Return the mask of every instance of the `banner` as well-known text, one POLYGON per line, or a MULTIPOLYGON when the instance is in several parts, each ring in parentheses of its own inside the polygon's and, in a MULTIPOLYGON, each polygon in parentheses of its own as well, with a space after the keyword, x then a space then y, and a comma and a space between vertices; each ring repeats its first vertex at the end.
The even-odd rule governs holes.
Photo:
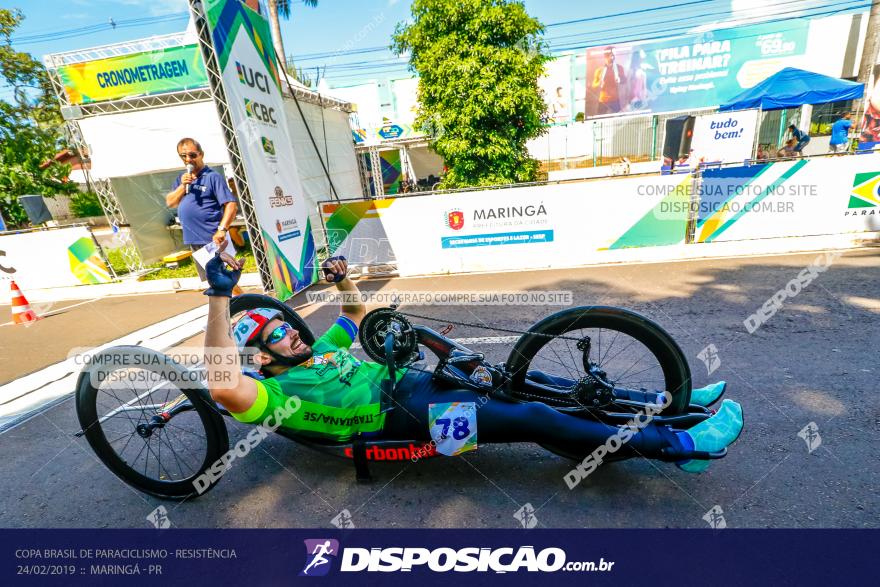
POLYGON ((794 19, 773 23, 752 25, 663 40, 595 47, 587 50, 586 71, 586 117, 631 112, 666 112, 715 106, 754 85, 779 69, 779 59, 803 54, 806 50, 809 20, 794 19))
POLYGON ((691 146, 692 152, 690 159, 691 166, 697 163, 713 163, 717 162, 730 163, 736 162, 740 163, 752 157, 756 130, 758 123, 758 110, 745 110, 700 116, 696 118, 691 146))
POLYGON ((382 199, 358 200, 341 203, 330 202, 320 204, 330 255, 345 255, 351 268, 371 265, 394 264, 395 258, 381 220, 382 213, 395 201, 391 197, 382 199))
POLYGON ((785 237, 827 235, 880 230, 880 153, 857 156, 807 159, 707 170, 703 174, 695 236, 695 242, 716 242, 785 237))
POLYGON ((571 81, 571 56, 563 55, 555 58, 545 64, 545 74, 538 78, 539 86, 543 92, 547 110, 548 121, 552 124, 566 124, 574 119, 572 104, 571 81))
POLYGON ((54 230, 44 230, 0 235, 0 278, 14 281, 24 291, 36 289, 106 283, 111 281, 110 272, 98 252, 90 231, 85 227, 72 227, 54 230))
POLYGON ((222 82, 245 168, 255 211, 265 245, 276 296, 283 301, 316 280, 315 246, 308 214, 309 206, 303 191, 286 119, 278 69, 267 20, 237 0, 206 0, 204 4, 213 45, 221 70, 222 82))
MULTIPOLYGON (((339 246, 345 250, 357 249, 355 238, 363 238, 357 227, 360 222, 380 222, 400 276, 578 266, 608 259, 608 251, 639 247, 684 243, 692 177, 686 176, 661 176, 475 191, 439 195, 411 196, 384 199, 374 214, 370 215, 371 206, 350 210, 336 222, 327 221, 328 230, 341 228, 345 219, 345 230, 334 231, 334 242, 339 242, 339 235, 346 237, 339 246)), ((379 230, 371 229, 368 234, 378 234, 379 230)))
MULTIPOLYGON (((880 545, 880 533, 875 529, 734 529, 715 521, 701 529, 597 529, 534 527, 542 513, 492 523, 512 526, 504 529, 461 527, 438 529, 366 529, 343 526, 311 529, 263 528, 259 529, 191 528, 172 526, 177 511, 171 502, 161 502, 146 520, 117 521, 150 525, 141 529, 5 529, 0 532, 0 576, 7 585, 52 585, 79 586, 136 584, 200 585, 241 584, 264 585, 446 585, 465 586, 490 584, 576 586, 642 585, 647 577, 663 577, 662 584, 693 585, 709 582, 720 587, 736 585, 869 585, 876 573, 875 553, 880 545), (681 559, 705 562, 709 568, 702 572, 681 559), (633 548, 640 544, 658 546, 651 548, 633 548)), ((205 512, 203 524, 249 523, 206 512, 221 508, 216 502, 198 506, 205 512)), ((569 499, 578 506, 589 499, 577 494, 569 499)), ((646 518, 645 525, 661 523, 646 518)))
POLYGON ((188 45, 114 57, 93 61, 60 66, 57 70, 71 104, 83 104, 129 97, 149 95, 207 87, 208 83, 203 62, 195 45, 188 45))

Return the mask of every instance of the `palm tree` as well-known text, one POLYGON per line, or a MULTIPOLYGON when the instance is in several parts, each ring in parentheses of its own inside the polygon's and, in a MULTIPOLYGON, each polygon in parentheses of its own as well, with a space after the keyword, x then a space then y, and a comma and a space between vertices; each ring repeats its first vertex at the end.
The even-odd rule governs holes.
MULTIPOLYGON (((272 40, 277 56, 283 67, 287 68, 286 55, 284 50, 280 27, 279 15, 288 21, 290 17, 292 0, 267 0, 272 40)), ((300 0, 306 6, 314 8, 318 5, 318 0, 300 0)))

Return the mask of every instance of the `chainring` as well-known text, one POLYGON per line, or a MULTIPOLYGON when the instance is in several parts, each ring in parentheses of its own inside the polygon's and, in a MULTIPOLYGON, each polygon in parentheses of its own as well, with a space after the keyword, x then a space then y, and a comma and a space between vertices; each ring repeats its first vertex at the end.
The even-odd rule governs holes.
POLYGON ((359 333, 359 340, 362 347, 369 357, 380 364, 387 364, 384 345, 387 333, 392 330, 397 330, 393 353, 395 364, 398 367, 406 366, 414 361, 418 355, 417 335, 410 322, 401 314, 389 308, 379 308, 368 313, 361 322, 359 333))

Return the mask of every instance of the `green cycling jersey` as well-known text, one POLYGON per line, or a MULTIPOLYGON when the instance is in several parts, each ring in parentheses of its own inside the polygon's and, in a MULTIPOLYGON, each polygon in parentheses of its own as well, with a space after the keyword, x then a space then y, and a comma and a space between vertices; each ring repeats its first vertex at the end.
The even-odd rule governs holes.
MULTIPOLYGON (((298 396, 302 403, 300 408, 282 420, 281 427, 309 436, 340 442, 347 442, 356 434, 382 431, 385 417, 380 408, 381 382, 388 378, 388 369, 382 364, 358 360, 349 351, 356 332, 353 323, 341 316, 313 345, 313 356, 302 364, 291 368, 277 376, 257 381, 257 396, 253 405, 243 413, 231 413, 235 419, 248 424, 260 424, 285 405, 291 396, 298 396)), ((398 380, 406 370, 398 370, 398 380)))

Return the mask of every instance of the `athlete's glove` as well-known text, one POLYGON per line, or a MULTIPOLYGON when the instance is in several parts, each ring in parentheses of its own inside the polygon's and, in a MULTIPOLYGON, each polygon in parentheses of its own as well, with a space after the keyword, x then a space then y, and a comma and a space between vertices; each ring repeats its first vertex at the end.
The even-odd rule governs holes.
POLYGON ((232 297, 232 291, 241 276, 241 270, 244 261, 235 259, 225 253, 221 253, 213 258, 206 264, 205 269, 207 280, 210 286, 204 293, 206 296, 213 296, 232 297))
POLYGON ((343 280, 347 276, 348 270, 346 257, 342 256, 335 256, 328 259, 322 263, 321 271, 323 271, 325 278, 328 282, 337 283, 343 280))

